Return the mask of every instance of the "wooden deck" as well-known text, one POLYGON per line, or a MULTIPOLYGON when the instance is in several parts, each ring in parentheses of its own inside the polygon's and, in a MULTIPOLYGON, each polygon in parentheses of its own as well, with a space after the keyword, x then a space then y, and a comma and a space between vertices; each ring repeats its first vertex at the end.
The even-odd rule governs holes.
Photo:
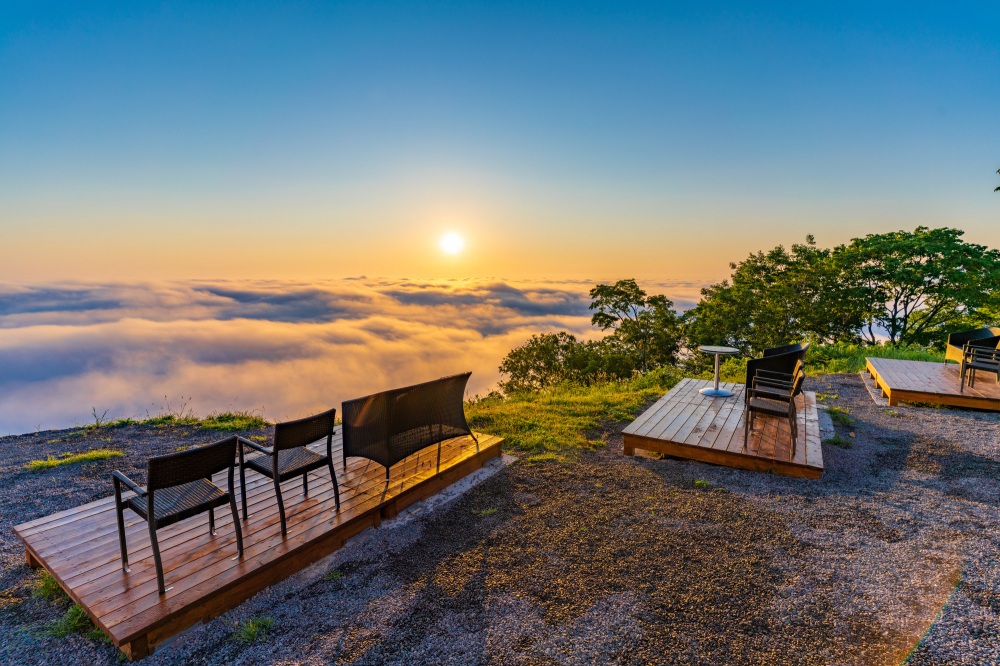
POLYGON ((773 472, 780 475, 818 479, 823 471, 822 451, 815 397, 812 392, 803 392, 798 399, 798 440, 794 459, 789 460, 791 442, 788 420, 758 415, 746 452, 744 451, 743 384, 724 383, 719 385, 735 393, 731 398, 711 398, 698 393, 701 388, 712 386, 712 382, 685 378, 624 430, 624 453, 631 456, 637 448, 682 458, 744 469, 773 472))
MULTIPOLYGON (((288 527, 287 539, 282 539, 272 481, 248 471, 248 504, 252 516, 243 523, 245 558, 234 561, 236 547, 231 512, 226 508, 216 510, 216 536, 209 535, 207 513, 158 530, 168 592, 159 596, 146 524, 129 510, 125 512, 131 574, 121 568, 113 496, 16 526, 15 531, 25 545, 29 565, 44 567, 128 657, 135 660, 148 655, 157 644, 187 628, 232 609, 257 592, 284 579, 342 546, 350 537, 389 518, 409 504, 425 498, 464 477, 501 453, 501 438, 478 434, 479 446, 468 436, 444 441, 438 469, 438 448, 430 447, 393 466, 390 482, 386 487, 384 467, 364 459, 349 458, 346 473, 341 464, 341 427, 336 427, 334 457, 340 482, 341 510, 336 513, 331 482, 327 470, 310 473, 309 496, 303 496, 301 478, 282 484, 288 527)), ((224 475, 215 481, 225 488, 224 475)), ((325 441, 314 446, 325 449, 325 441)))
POLYGON ((991 374, 979 372, 975 388, 965 387, 964 392, 960 390, 960 367, 955 364, 876 358, 866 358, 866 369, 891 405, 895 406, 901 401, 906 402, 927 403, 1000 411, 1000 387, 991 374))

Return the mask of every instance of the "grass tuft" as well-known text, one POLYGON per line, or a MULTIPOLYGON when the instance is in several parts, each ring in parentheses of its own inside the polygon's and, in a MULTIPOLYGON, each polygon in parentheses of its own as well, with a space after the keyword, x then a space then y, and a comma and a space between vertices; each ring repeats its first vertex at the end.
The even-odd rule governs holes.
POLYGON ((479 517, 487 517, 497 513, 498 510, 495 508, 489 508, 481 510, 471 510, 472 515, 479 517))
POLYGON ((273 619, 267 616, 257 616, 237 625, 234 634, 234 638, 239 642, 247 644, 264 640, 274 624, 273 619))
POLYGON ((260 415, 247 411, 238 412, 229 412, 215 413, 200 421, 199 426, 203 429, 231 432, 267 428, 271 424, 260 415))
POLYGON ((101 448, 79 453, 65 453, 55 457, 50 455, 45 459, 33 460, 25 465, 25 469, 34 472, 44 471, 52 468, 81 463, 96 462, 115 457, 120 457, 124 455, 122 451, 105 448, 101 448))
POLYGON ((848 438, 846 438, 838 433, 823 442, 825 443, 845 449, 852 448, 854 443, 848 438))
POLYGON ((344 575, 343 571, 335 568, 326 573, 323 577, 323 580, 328 581, 333 581, 341 579, 344 575))
POLYGON ((90 634, 96 630, 96 628, 81 606, 77 604, 73 604, 66 612, 63 616, 52 622, 48 625, 44 632, 47 635, 59 638, 64 638, 74 634, 90 634))
POLYGON ((849 416, 850 412, 849 409, 835 406, 830 406, 827 410, 833 422, 845 426, 854 423, 854 419, 849 416))
POLYGON ((46 600, 54 603, 67 601, 68 598, 56 579, 48 571, 42 570, 38 576, 37 583, 32 592, 32 597, 46 600))
POLYGON ((692 482, 695 489, 708 489, 712 488, 712 484, 705 480, 697 479, 692 482))

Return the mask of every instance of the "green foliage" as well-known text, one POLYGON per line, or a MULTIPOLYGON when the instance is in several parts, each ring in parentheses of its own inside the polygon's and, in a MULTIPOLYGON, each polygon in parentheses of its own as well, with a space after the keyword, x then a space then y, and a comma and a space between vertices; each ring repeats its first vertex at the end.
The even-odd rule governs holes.
POLYGON ((863 333, 869 342, 876 342, 876 326, 886 331, 891 344, 944 344, 944 337, 949 330, 972 328, 983 323, 979 310, 988 303, 1000 283, 1000 251, 962 241, 963 231, 949 228, 932 229, 920 226, 913 232, 899 231, 854 238, 849 245, 836 247, 835 255, 846 277, 854 283, 860 301, 866 304, 868 311, 863 333))
POLYGON ((663 295, 648 296, 637 284, 634 279, 625 279, 610 285, 599 284, 589 291, 592 301, 589 307, 595 311, 592 317, 592 324, 598 326, 603 330, 613 329, 613 335, 624 345, 637 350, 640 361, 640 368, 644 373, 650 368, 674 363, 682 339, 681 318, 673 309, 673 303, 663 295))
POLYGON ((260 415, 247 411, 215 413, 197 423, 203 429, 231 432, 254 429, 261 429, 267 427, 271 424, 260 415))
POLYGON ((274 624, 274 620, 267 616, 257 616, 242 623, 238 624, 234 633, 234 638, 239 642, 246 644, 264 640, 274 624))
POLYGON ((712 484, 705 480, 699 479, 695 479, 693 483, 694 488, 704 490, 712 488, 712 484))
POLYGON ((120 457, 124 455, 122 451, 104 448, 101 448, 79 453, 64 453, 57 457, 49 455, 46 459, 34 460, 25 465, 25 469, 34 472, 44 471, 52 468, 80 463, 95 462, 115 457, 120 457))
POLYGON ((53 575, 47 571, 43 570, 38 575, 36 587, 32 590, 32 597, 42 599, 56 603, 61 603, 69 599, 53 575))
POLYGON ((702 289, 702 300, 685 314, 685 329, 692 349, 700 345, 724 345, 736 347, 751 356, 759 356, 763 349, 806 339, 822 342, 856 339, 866 312, 855 296, 856 289, 846 277, 844 267, 834 260, 832 251, 817 248, 813 236, 807 236, 805 244, 793 244, 790 251, 779 245, 770 251, 751 254, 743 262, 731 264, 732 278, 702 289))
POLYGON ((328 581, 333 581, 341 579, 345 574, 339 569, 335 568, 326 573, 323 577, 323 580, 328 581))
POLYGON ((505 446, 535 454, 551 453, 560 454, 573 450, 590 449, 605 445, 596 431, 603 422, 629 422, 641 406, 652 398, 658 397, 680 380, 681 372, 672 368, 661 368, 631 380, 596 384, 588 387, 566 383, 559 384, 542 391, 513 393, 505 397, 498 394, 493 394, 468 404, 466 410, 470 426, 474 429, 492 433, 505 438, 505 446))
POLYGON ((523 345, 511 350, 504 359, 498 369, 509 378, 499 384, 500 390, 506 393, 544 389, 560 382, 570 382, 586 384, 602 381, 626 379, 632 376, 639 364, 638 355, 613 336, 597 341, 579 342, 573 335, 566 332, 535 335, 523 345))
POLYGON ((871 345, 861 344, 840 343, 831 345, 817 345, 810 348, 806 358, 808 375, 829 374, 840 374, 862 372, 865 368, 865 358, 870 357, 939 362, 944 362, 944 354, 921 345, 899 345, 895 346, 882 344, 871 345))
POLYGON ((86 634, 90 637, 97 637, 94 633, 97 629, 81 606, 73 603, 63 616, 52 622, 48 625, 44 632, 47 635, 59 638, 64 638, 74 634, 86 634))

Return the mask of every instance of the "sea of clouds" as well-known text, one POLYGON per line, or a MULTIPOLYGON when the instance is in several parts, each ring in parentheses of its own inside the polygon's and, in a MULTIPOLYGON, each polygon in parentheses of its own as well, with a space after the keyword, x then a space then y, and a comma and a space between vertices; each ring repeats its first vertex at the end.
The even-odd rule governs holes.
MULTIPOLYGON (((92 410, 109 418, 144 417, 184 409, 202 415, 224 410, 254 410, 273 420, 297 418, 373 392, 471 370, 469 396, 488 392, 500 378, 497 368, 506 353, 535 333, 566 329, 584 339, 602 335, 590 325, 589 295, 593 282, 523 282, 504 280, 422 281, 360 278, 314 282, 276 281, 223 281, 117 284, 0 285, 0 435, 74 426, 93 421, 92 410)), ((694 305, 700 285, 677 282, 643 284, 649 293, 666 293, 680 309, 694 305)))

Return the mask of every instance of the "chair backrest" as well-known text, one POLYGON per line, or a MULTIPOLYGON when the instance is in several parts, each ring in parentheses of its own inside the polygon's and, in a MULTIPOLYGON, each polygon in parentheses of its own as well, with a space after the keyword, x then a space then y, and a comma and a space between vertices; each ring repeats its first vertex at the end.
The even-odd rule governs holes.
POLYGON ((980 340, 1000 336, 1000 328, 994 327, 990 328, 983 328, 964 331, 949 334, 948 339, 948 344, 958 347, 963 347, 967 342, 980 340))
POLYGON ((985 337, 968 340, 965 344, 971 347, 993 350, 1000 347, 1000 336, 993 336, 989 337, 985 337))
POLYGON ((170 487, 210 477, 217 472, 232 468, 235 464, 238 437, 233 436, 213 443, 174 453, 151 458, 148 462, 147 487, 151 491, 170 487))
POLYGON ((783 373, 790 375, 794 374, 798 363, 803 362, 802 358, 805 354, 805 350, 799 350, 764 357, 757 359, 752 359, 747 362, 746 381, 746 386, 752 386, 753 380, 758 370, 765 370, 783 373))
POLYGON ((273 445, 273 452, 306 446, 319 440, 331 437, 334 429, 336 409, 332 409, 322 413, 301 419, 276 424, 273 445))
POLYGON ((425 447, 452 437, 472 434, 464 414, 464 392, 471 373, 464 373, 416 385, 396 389, 344 402, 342 406, 344 446, 344 456, 356 456, 371 459, 388 468, 400 460, 425 447))
POLYGON ((772 348, 765 349, 762 356, 766 357, 784 354, 794 352, 800 352, 803 358, 811 343, 806 342, 804 343, 797 343, 784 345, 772 348))

